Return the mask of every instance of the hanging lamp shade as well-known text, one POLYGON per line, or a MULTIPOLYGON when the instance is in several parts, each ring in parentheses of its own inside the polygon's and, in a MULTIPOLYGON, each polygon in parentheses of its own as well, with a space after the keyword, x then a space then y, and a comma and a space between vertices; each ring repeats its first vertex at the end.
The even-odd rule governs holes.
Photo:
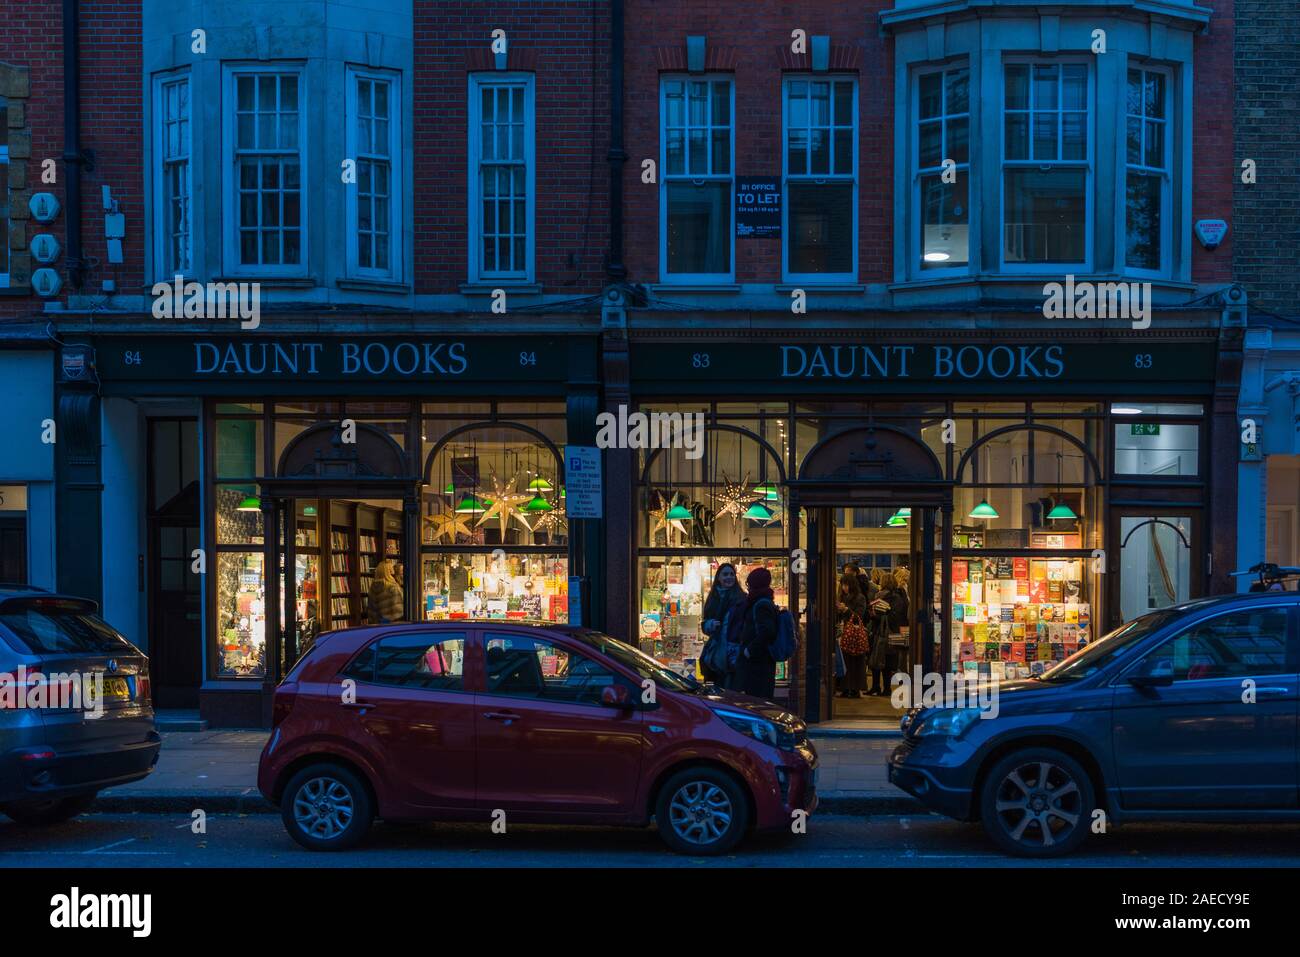
POLYGON ((491 504, 489 500, 480 500, 471 495, 466 495, 460 501, 454 510, 458 514, 479 514, 486 511, 491 504))
POLYGON ((1057 504, 1048 512, 1047 517, 1050 520, 1067 519, 1078 519, 1076 513, 1066 504, 1062 502, 1057 504))
POLYGON ((988 502, 986 498, 981 500, 979 504, 973 508, 969 514, 970 518, 995 518, 999 517, 998 512, 988 502))
POLYGON ((902 507, 897 510, 896 514, 905 518, 911 518, 911 511, 910 507, 902 507))
POLYGON ((775 513, 761 501, 754 501, 744 513, 745 518, 755 521, 769 521, 775 513))
POLYGON ((261 510, 261 502, 259 497, 255 495, 248 495, 241 500, 236 509, 241 512, 257 512, 261 510))
POLYGON ((671 507, 667 512, 665 516, 667 520, 688 521, 693 519, 692 513, 683 504, 678 504, 671 507))
POLYGON ((554 507, 539 493, 524 505, 524 511, 536 513, 552 511, 554 507))
POLYGON ((454 485, 452 482, 448 482, 444 488, 443 493, 447 495, 454 495, 455 491, 454 485))
POLYGON ((763 500, 772 501, 779 499, 779 487, 772 483, 765 483, 755 486, 752 492, 763 500))
POLYGON ((550 491, 554 488, 545 477, 538 476, 528 484, 527 489, 535 491, 550 491))
POLYGON ((902 512, 897 512, 889 518, 886 524, 892 527, 903 527, 908 525, 908 518, 900 513, 902 512))
POLYGON ((303 512, 304 516, 313 517, 317 515, 317 507, 310 505, 305 506, 303 512))

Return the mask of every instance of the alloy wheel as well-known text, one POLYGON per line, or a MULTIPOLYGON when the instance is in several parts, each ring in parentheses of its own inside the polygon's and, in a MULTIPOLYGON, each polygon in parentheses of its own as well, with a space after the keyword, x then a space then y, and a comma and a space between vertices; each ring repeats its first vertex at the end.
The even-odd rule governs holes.
POLYGON ((1028 848, 1049 848, 1066 839, 1078 826, 1084 810, 1082 792, 1072 773, 1060 765, 1046 760, 1035 760, 1016 767, 1004 776, 997 789, 994 807, 998 822, 1011 840, 1028 848))
POLYGON ((293 806, 293 816, 296 824, 307 834, 323 840, 329 840, 337 837, 347 830, 355 815, 355 805, 352 793, 347 786, 334 777, 323 775, 309 779, 300 787, 295 796, 293 806))
POLYGON ((734 813, 731 799, 722 788, 708 781, 694 781, 684 785, 675 792, 669 806, 669 819, 674 832, 683 840, 693 845, 702 846, 713 844, 724 836, 732 824, 734 813))

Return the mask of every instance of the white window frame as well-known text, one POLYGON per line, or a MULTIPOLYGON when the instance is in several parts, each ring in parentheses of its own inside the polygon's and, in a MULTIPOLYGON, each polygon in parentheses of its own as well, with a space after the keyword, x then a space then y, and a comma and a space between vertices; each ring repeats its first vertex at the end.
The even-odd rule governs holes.
POLYGON ((168 282, 177 274, 192 276, 196 270, 198 232, 195 227, 194 180, 196 165, 193 146, 194 112, 193 84, 190 69, 185 69, 156 75, 153 82, 154 153, 153 169, 154 225, 154 264, 155 279, 168 282), (183 146, 185 162, 188 167, 186 204, 188 208, 189 262, 183 269, 171 262, 171 198, 169 193, 168 160, 166 152, 167 134, 166 91, 168 87, 183 84, 189 88, 189 112, 183 146))
MULTIPOLYGON (((665 74, 660 77, 659 94, 660 187, 659 192, 659 269, 661 283, 680 285, 734 284, 736 274, 735 219, 734 205, 736 170, 735 132, 736 127, 735 96, 736 84, 734 74, 717 72, 697 74, 665 74), (724 273, 670 273, 668 267, 668 187, 671 182, 703 183, 708 182, 724 182, 729 184, 729 201, 731 205, 729 271, 724 273), (667 161, 667 86, 669 82, 701 81, 710 84, 708 103, 710 107, 709 125, 706 126, 710 172, 701 176, 688 173, 669 175, 667 161), (729 91, 729 128, 730 172, 725 174, 712 173, 711 132, 713 128, 711 112, 712 96, 711 85, 715 82, 727 82, 729 91)), ((689 111, 689 103, 683 107, 689 111)), ((686 162, 689 168, 689 152, 686 162)))
MULTIPOLYGON (((10 288, 10 274, 13 252, 10 245, 9 232, 11 218, 9 206, 12 194, 8 186, 9 160, 9 149, 6 141, 0 144, 0 184, 4 189, 4 201, 0 208, 3 213, 0 217, 0 228, 3 232, 0 239, 5 251, 4 270, 0 272, 0 288, 10 288)), ((4 101, 0 98, 0 117, 4 116, 6 111, 4 101)))
MULTIPOLYGON (((1084 57, 1072 56, 1009 56, 1003 58, 999 66, 997 107, 1000 117, 998 136, 998 163, 997 168, 999 205, 997 223, 997 248, 1000 271, 1009 274, 1036 275, 1091 274, 1095 263, 1094 236, 1096 208, 1096 139, 1098 126, 1097 85, 1097 72, 1094 64, 1084 57), (1049 165, 1085 169, 1084 197, 1085 201, 1085 217, 1084 258, 1082 262, 1028 263, 1008 262, 1005 257, 1006 173, 1010 167, 1033 168, 1044 165, 1031 160, 1008 160, 1006 156, 1006 68, 1013 65, 1029 65, 1030 121, 1027 139, 1031 150, 1033 141, 1033 66, 1038 64, 1058 65, 1083 65, 1087 72, 1086 84, 1088 103, 1086 127, 1087 147, 1085 160, 1059 160, 1063 124, 1058 124, 1058 158, 1049 165)), ((1062 112, 1058 96, 1057 113, 1062 112)))
POLYGON ((310 103, 307 87, 307 71, 303 63, 275 61, 255 64, 231 64, 224 67, 222 121, 223 161, 226 173, 223 177, 223 271, 228 275, 301 278, 308 276, 311 191, 309 176, 307 140, 307 120, 310 103), (239 260, 238 177, 238 154, 236 140, 237 79, 241 76, 259 75, 297 75, 299 133, 298 140, 300 208, 299 215, 300 245, 299 263, 271 265, 241 264, 239 260))
POLYGON ((346 184, 347 242, 347 275, 357 278, 401 281, 403 274, 403 200, 402 135, 403 119, 400 82, 401 76, 399 72, 348 66, 346 70, 346 155, 357 162, 358 170, 354 182, 346 184), (361 80, 388 84, 388 120, 389 212, 388 225, 389 247, 389 265, 386 269, 360 266, 359 205, 360 165, 363 159, 359 149, 358 125, 359 117, 358 84, 361 80))
POLYGON ((976 118, 978 111, 972 109, 972 103, 977 101, 976 78, 969 60, 963 58, 945 63, 925 64, 914 69, 909 97, 910 110, 909 145, 910 206, 907 274, 918 280, 968 275, 973 271, 978 253, 977 236, 979 181, 972 177, 971 168, 976 149, 976 118), (922 167, 920 155, 920 85, 924 77, 938 74, 942 77, 959 70, 965 70, 968 77, 968 101, 966 114, 947 112, 946 83, 941 78, 941 85, 944 91, 944 101, 939 116, 927 118, 926 122, 939 122, 942 133, 942 159, 951 158, 947 146, 947 120, 966 116, 968 129, 967 162, 955 164, 957 176, 967 178, 967 264, 959 266, 924 268, 922 264, 922 233, 924 228, 921 188, 921 181, 926 176, 942 173, 943 167, 922 167))
MULTIPOLYGON (((859 145, 860 133, 859 94, 860 84, 857 75, 829 73, 797 73, 784 76, 780 87, 782 122, 780 146, 782 161, 782 226, 781 259, 783 283, 800 283, 806 285, 856 283, 859 265, 859 145), (813 174, 790 174, 788 138, 790 128, 788 110, 788 87, 793 80, 808 83, 849 81, 852 88, 851 114, 853 119, 851 175, 835 174, 820 176, 813 174), (791 234, 789 220, 792 182, 796 184, 806 182, 817 184, 835 182, 852 184, 851 271, 840 273, 798 273, 790 271, 789 264, 791 234)), ((830 105, 832 130, 837 128, 834 121, 834 96, 832 87, 830 105)), ((828 146, 832 168, 834 164, 834 142, 828 146)))
POLYGON ((535 280, 536 218, 535 79, 533 73, 503 72, 470 74, 468 89, 469 108, 468 139, 468 270, 470 283, 532 284, 535 280), (524 270, 488 271, 483 268, 482 236, 481 121, 481 92, 485 87, 522 86, 524 91, 524 136, 526 237, 524 270))
POLYGON ((1116 248, 1122 264, 1122 271, 1128 274, 1156 278, 1169 276, 1173 258, 1173 195, 1174 191, 1173 164, 1175 155, 1173 142, 1175 127, 1172 114, 1174 99, 1174 75, 1169 68, 1145 63, 1139 60, 1130 60, 1123 79, 1124 98, 1121 119, 1120 141, 1122 180, 1120 211, 1117 215, 1118 244, 1116 248), (1127 105, 1128 71, 1161 74, 1164 79, 1164 115, 1160 122, 1164 125, 1162 169, 1128 162, 1127 152, 1127 126, 1130 116, 1127 105), (1142 173, 1160 172, 1162 179, 1159 234, 1160 249, 1160 264, 1155 270, 1129 265, 1127 258, 1127 182, 1130 169, 1142 173))

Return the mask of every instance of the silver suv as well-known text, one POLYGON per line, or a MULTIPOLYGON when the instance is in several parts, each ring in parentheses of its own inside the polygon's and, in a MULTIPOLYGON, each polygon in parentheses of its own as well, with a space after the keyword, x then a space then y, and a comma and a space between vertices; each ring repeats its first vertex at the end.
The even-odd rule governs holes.
POLYGON ((0 586, 0 810, 20 824, 40 825, 61 822, 89 808, 99 790, 139 780, 149 774, 158 759, 160 742, 150 701, 147 657, 99 616, 96 602, 20 586, 0 586))

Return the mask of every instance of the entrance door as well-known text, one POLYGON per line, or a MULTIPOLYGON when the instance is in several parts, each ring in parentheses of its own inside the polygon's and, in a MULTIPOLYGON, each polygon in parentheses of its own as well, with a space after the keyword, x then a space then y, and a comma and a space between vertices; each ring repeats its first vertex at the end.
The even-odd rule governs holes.
POLYGON ((201 546, 197 510, 190 521, 160 518, 151 522, 151 588, 149 649, 155 708, 198 708, 198 691, 202 674, 201 638, 201 577, 192 571, 193 552, 201 546))
POLYGON ((25 515, 2 515, 0 519, 0 582, 27 583, 28 579, 27 560, 27 536, 25 515))
POLYGON ((1200 594, 1203 569, 1194 557, 1204 554, 1199 545, 1199 517, 1188 511, 1156 508, 1148 511, 1124 510, 1112 517, 1111 541, 1117 542, 1120 550, 1119 561, 1118 594, 1111 603, 1110 628, 1152 611, 1185 601, 1200 594))

